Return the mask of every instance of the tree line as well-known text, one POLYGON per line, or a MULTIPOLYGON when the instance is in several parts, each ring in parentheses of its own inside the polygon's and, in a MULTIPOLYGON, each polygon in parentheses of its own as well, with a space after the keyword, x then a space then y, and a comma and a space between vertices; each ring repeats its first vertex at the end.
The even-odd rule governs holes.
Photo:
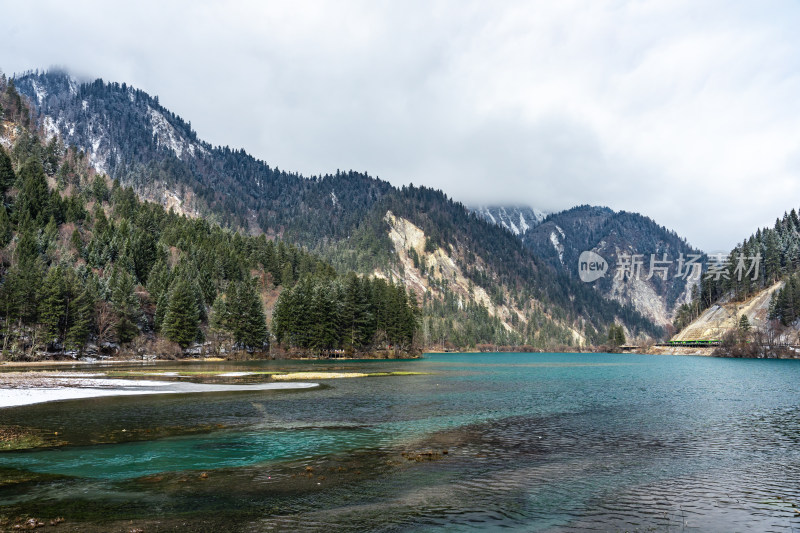
POLYGON ((352 273, 342 279, 304 277, 294 287, 284 290, 277 301, 273 317, 273 327, 276 340, 292 347, 322 351, 342 350, 349 352, 369 350, 377 346, 390 346, 405 352, 411 350, 418 323, 418 311, 416 297, 413 292, 407 292, 403 286, 394 284, 380 278, 361 278, 352 273))

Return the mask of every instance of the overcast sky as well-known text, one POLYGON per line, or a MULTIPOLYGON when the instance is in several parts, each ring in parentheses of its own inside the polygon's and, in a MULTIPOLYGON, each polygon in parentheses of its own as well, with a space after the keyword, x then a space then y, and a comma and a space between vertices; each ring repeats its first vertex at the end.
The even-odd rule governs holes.
POLYGON ((198 135, 212 143, 240 147, 280 168, 314 174, 343 169, 363 170, 399 185, 410 182, 437 187, 466 204, 527 204, 549 212, 585 203, 644 213, 707 251, 725 249, 793 207, 800 207, 800 4, 795 2, 665 1, 380 2, 375 0, 316 2, 42 2, 4 2, 0 19, 0 69, 8 73, 59 65, 82 77, 127 82, 159 97, 161 103, 191 122, 198 135))

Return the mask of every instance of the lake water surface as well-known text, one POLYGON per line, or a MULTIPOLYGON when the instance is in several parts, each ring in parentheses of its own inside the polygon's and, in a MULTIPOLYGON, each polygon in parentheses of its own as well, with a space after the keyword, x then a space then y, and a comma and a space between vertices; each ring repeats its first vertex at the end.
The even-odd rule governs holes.
MULTIPOLYGON (((198 369, 368 372, 407 371, 427 374, 318 381, 325 386, 312 390, 236 392, 104 398, 58 402, 0 410, 0 424, 32 429, 60 445, 51 448, 0 453, 0 517, 63 517, 62 531, 245 531, 304 530, 453 531, 509 528, 527 531, 800 531, 800 361, 720 359, 697 357, 590 354, 430 354, 419 360, 395 361, 207 363, 149 367, 155 371, 198 369)), ((226 379, 231 383, 252 382, 265 376, 226 379)))

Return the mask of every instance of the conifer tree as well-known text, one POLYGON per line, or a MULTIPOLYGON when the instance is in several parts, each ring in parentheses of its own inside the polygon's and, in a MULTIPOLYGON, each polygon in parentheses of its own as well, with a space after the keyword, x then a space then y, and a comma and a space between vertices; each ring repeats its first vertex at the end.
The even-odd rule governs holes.
POLYGON ((159 259, 153 266, 147 277, 147 289, 153 299, 159 301, 162 295, 169 287, 171 279, 169 268, 165 260, 159 259))
POLYGON ((39 306, 39 322, 44 326, 45 334, 45 342, 49 344, 60 342, 63 325, 65 301, 65 292, 63 271, 61 267, 54 267, 49 269, 43 283, 42 290, 42 296, 39 306))
POLYGON ((338 345, 340 327, 339 329, 338 319, 340 315, 337 311, 333 296, 333 287, 327 283, 322 282, 317 284, 314 289, 311 302, 312 318, 311 347, 321 350, 329 350, 334 348, 338 345))
POLYGON ((228 299, 224 308, 224 315, 228 330, 231 334, 236 345, 249 350, 263 348, 268 338, 268 330, 266 324, 266 319, 260 298, 255 289, 253 281, 233 282, 229 288, 228 299))
POLYGON ((70 243, 72 247, 75 251, 78 257, 81 257, 83 254, 83 243, 79 229, 75 228, 72 234, 70 239, 70 243))
POLYGON ((12 225, 5 206, 0 203, 0 248, 4 247, 11 241, 12 233, 12 225))
POLYGON ((293 269, 291 263, 287 263, 284 267, 281 276, 281 285, 288 288, 294 286, 294 280, 293 269))
POLYGON ((95 206, 93 214, 94 222, 94 232, 97 237, 101 237, 107 230, 109 226, 108 220, 102 205, 98 203, 95 206))
POLYGON ((211 338, 218 346, 223 343, 228 341, 231 337, 230 330, 230 317, 226 300, 226 296, 222 293, 218 294, 213 303, 209 317, 209 331, 211 338))
POLYGON ((71 348, 82 350, 87 342, 91 331, 94 306, 94 300, 89 290, 83 288, 70 302, 68 308, 70 320, 64 341, 67 348, 71 348))
POLYGON ((170 290, 168 304, 161 329, 166 338, 177 343, 183 348, 187 347, 198 337, 199 315, 196 297, 189 283, 179 277, 170 290))
POLYGON ((157 259, 156 235, 151 232, 145 231, 136 231, 131 240, 131 253, 134 272, 138 280, 143 284, 147 283, 149 273, 157 259))
POLYGON ((10 158, 1 145, 0 147, 0 198, 14 185, 16 178, 10 158))
POLYGON ((781 264, 780 259, 780 255, 778 239, 775 231, 769 229, 766 241, 766 248, 764 260, 765 277, 768 282, 772 282, 778 278, 781 264))
POLYGON ((169 297, 168 290, 163 290, 157 300, 156 309, 154 317, 154 330, 157 332, 161 332, 165 315, 169 304, 169 297))
POLYGON ((103 202, 108 200, 109 196, 109 191, 104 178, 100 174, 96 174, 94 178, 91 190, 92 194, 97 202, 103 202))
POLYGON ((609 343, 613 346, 620 346, 624 345, 626 341, 624 333, 624 330, 621 325, 613 324, 609 327, 608 339, 609 343))
POLYGON ((115 266, 111 283, 112 287, 111 296, 111 303, 117 315, 116 335, 120 343, 128 343, 139 334, 137 323, 140 313, 140 308, 138 299, 134 291, 135 285, 133 278, 130 273, 115 266))
POLYGON ((58 225, 55 220, 55 219, 52 215, 44 229, 42 236, 43 243, 43 247, 47 250, 51 250, 55 246, 58 236, 58 225))
POLYGON ((31 158, 21 168, 18 178, 22 183, 20 192, 16 202, 18 216, 28 215, 40 227, 44 226, 51 214, 47 212, 50 198, 44 171, 40 162, 35 159, 31 158))
POLYGON ((618 325, 617 327, 616 334, 616 343, 619 347, 620 346, 624 345, 626 342, 626 340, 624 332, 622 325, 618 325))
POLYGON ((39 248, 33 224, 26 216, 20 227, 15 253, 16 264, 9 270, 8 280, 12 293, 8 295, 13 315, 24 323, 29 325, 35 323, 38 315, 38 305, 41 295, 41 284, 44 277, 45 267, 39 253, 39 248))
POLYGON ((738 325, 739 331, 745 334, 749 332, 750 330, 750 323, 748 318, 746 314, 742 314, 739 321, 738 325))

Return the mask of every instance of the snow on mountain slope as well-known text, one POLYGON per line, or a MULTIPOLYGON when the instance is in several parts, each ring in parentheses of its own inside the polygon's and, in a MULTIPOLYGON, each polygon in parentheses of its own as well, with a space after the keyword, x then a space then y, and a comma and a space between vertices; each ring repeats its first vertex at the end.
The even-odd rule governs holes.
POLYGON ((532 228, 539 224, 546 216, 544 213, 534 208, 523 206, 482 206, 471 208, 472 211, 491 223, 502 226, 513 233, 518 236, 523 236, 532 228))

